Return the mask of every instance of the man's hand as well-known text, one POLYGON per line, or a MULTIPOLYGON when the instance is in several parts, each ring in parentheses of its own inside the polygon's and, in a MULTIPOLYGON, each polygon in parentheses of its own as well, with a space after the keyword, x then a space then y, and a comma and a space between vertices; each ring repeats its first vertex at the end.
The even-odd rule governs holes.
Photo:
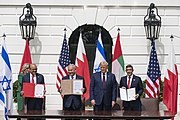
POLYGON ((82 88, 81 90, 83 94, 84 93, 85 89, 86 88, 82 88))
POLYGON ((44 90, 44 96, 46 94, 46 90, 44 90))
POLYGON ((57 91, 61 94, 62 93, 62 89, 60 89, 57 91))
POLYGON ((136 100, 139 96, 139 94, 136 94, 135 97, 136 100))
POLYGON ((117 96, 116 101, 120 101, 121 99, 122 98, 118 97, 117 96))
POLYGON ((96 104, 94 98, 92 101, 91 99, 91 103, 94 107, 95 105, 96 104))
POLYGON ((122 89, 126 89, 126 87, 124 86, 121 87, 122 89))
POLYGON ((63 95, 62 90, 63 89, 59 89, 58 92, 62 95, 63 95))
POLYGON ((59 89, 58 91, 63 98, 64 96, 63 92, 62 94, 62 89, 59 89))
POLYGON ((20 94, 22 97, 24 95, 24 91, 21 91, 20 94))
POLYGON ((113 108, 116 102, 114 101, 112 101, 112 106, 113 108))

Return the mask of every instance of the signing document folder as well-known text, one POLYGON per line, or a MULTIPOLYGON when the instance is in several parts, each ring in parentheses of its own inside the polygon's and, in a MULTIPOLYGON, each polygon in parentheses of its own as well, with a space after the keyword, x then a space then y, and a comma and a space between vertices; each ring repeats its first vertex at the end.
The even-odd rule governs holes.
POLYGON ((24 94, 23 95, 24 97, 37 98, 44 98, 44 94, 45 86, 44 84, 40 84, 28 83, 23 83, 23 88, 24 94))
POLYGON ((136 100, 135 97, 136 91, 135 93, 135 88, 126 89, 122 88, 120 88, 120 94, 121 100, 127 101, 131 101, 136 100))
POLYGON ((44 93, 45 87, 44 89, 44 84, 36 84, 35 87, 34 96, 37 98, 44 98, 44 93))
POLYGON ((68 79, 70 80, 62 80, 61 83, 62 94, 67 95, 73 94, 76 95, 82 95, 83 94, 81 89, 83 88, 83 80, 79 79, 72 80, 68 79))
POLYGON ((83 94, 81 89, 83 88, 83 81, 81 80, 74 80, 73 83, 73 94, 78 94, 82 95, 83 94))

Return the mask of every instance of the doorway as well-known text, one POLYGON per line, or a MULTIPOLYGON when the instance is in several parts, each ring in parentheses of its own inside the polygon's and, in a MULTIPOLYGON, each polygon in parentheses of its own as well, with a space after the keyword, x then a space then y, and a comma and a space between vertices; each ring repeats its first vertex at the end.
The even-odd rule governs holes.
POLYGON ((112 56, 112 44, 113 46, 112 38, 107 30, 105 29, 101 26, 94 24, 87 24, 80 26, 73 31, 69 39, 69 43, 70 56, 71 62, 75 64, 76 55, 78 42, 79 41, 80 31, 82 31, 82 38, 83 40, 86 53, 89 64, 90 77, 92 75, 93 71, 94 60, 95 60, 96 45, 97 39, 98 41, 99 30, 101 30, 102 41, 104 48, 106 58, 109 65, 109 70, 111 73, 112 56))

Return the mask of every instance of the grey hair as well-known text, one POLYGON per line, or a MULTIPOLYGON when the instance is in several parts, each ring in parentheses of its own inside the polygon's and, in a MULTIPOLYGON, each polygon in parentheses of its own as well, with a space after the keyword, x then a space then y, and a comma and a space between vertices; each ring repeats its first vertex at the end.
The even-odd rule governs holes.
POLYGON ((26 71, 25 70, 30 68, 30 64, 29 63, 25 63, 22 67, 22 72, 26 71))
POLYGON ((76 68, 77 67, 73 64, 70 64, 67 66, 70 66, 74 68, 75 70, 76 68))
POLYGON ((107 65, 108 67, 108 63, 106 61, 102 61, 101 60, 100 65, 107 65))

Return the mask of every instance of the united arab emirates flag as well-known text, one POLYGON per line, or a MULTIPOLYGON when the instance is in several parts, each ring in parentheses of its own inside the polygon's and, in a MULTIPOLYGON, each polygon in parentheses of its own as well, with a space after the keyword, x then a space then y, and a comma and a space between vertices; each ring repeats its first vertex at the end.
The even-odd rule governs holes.
POLYGON ((124 74, 124 61, 123 57, 122 52, 120 41, 120 36, 119 31, 118 33, 114 49, 114 53, 112 63, 112 73, 114 73, 116 77, 116 79, 119 85, 120 79, 124 74))

